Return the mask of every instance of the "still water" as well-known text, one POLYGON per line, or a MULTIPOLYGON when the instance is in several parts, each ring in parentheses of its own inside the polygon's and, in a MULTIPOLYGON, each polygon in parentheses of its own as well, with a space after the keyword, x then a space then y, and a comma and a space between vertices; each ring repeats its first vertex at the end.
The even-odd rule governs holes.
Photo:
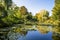
POLYGON ((50 32, 46 34, 42 34, 38 31, 29 31, 27 35, 26 36, 26 40, 52 40, 52 32, 50 32))
POLYGON ((52 40, 52 32, 48 32, 47 34, 43 34, 38 31, 28 31, 26 35, 22 35, 19 33, 15 33, 15 37, 13 32, 12 35, 11 37, 10 35, 10 40, 52 40))

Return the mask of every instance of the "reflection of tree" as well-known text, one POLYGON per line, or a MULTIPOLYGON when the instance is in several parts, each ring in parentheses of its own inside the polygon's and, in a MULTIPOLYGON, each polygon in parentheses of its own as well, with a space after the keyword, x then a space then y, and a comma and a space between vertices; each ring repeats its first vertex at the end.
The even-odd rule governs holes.
POLYGON ((42 33, 43 34, 50 32, 46 30, 48 29, 48 28, 44 26, 37 26, 38 31, 42 33))
POLYGON ((8 33, 7 37, 8 35, 9 40, 16 40, 22 37, 23 39, 27 33, 27 31, 25 30, 20 29, 22 28, 16 28, 12 30, 8 33))
POLYGON ((53 40, 60 40, 60 37, 58 36, 53 36, 53 38, 52 36, 53 40))

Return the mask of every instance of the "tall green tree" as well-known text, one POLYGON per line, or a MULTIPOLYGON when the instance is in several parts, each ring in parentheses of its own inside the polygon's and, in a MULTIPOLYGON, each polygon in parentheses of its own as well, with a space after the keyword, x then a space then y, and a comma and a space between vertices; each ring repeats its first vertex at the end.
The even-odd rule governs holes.
POLYGON ((60 0, 55 0, 55 4, 52 11, 52 15, 55 20, 60 20, 60 0))
MULTIPOLYGON (((52 10, 52 19, 56 20, 54 22, 58 24, 58 26, 54 26, 55 29, 57 27, 58 32, 60 32, 59 29, 60 31, 60 0, 55 0, 55 2, 54 6, 52 10)), ((59 40, 60 38, 58 35, 57 36, 53 36, 53 40, 59 40)))

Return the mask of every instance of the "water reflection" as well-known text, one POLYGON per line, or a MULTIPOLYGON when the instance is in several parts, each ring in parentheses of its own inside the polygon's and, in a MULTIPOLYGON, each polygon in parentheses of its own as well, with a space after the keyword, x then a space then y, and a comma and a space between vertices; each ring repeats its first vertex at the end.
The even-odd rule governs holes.
MULTIPOLYGON (((38 28, 38 30, 33 30, 34 28, 36 29, 35 27, 32 28, 32 27, 24 27, 24 28, 22 27, 22 28, 14 28, 14 30, 10 31, 7 36, 8 36, 9 40, 53 40, 52 37, 53 36, 54 39, 55 40, 55 38, 57 38, 56 36, 53 36, 53 33, 50 31, 47 32, 45 29, 47 29, 48 30, 47 27, 40 27, 38 26, 37 28, 38 28), (29 30, 30 29, 30 30, 29 30)), ((49 30, 50 30, 50 29, 49 30)))
POLYGON ((10 33, 6 36, 8 36, 9 40, 16 40, 21 39, 19 40, 23 39, 26 40, 24 39, 25 35, 21 34, 17 32, 18 33, 12 32, 8 32, 10 33))
POLYGON ((42 34, 38 31, 29 31, 27 35, 26 36, 26 40, 52 40, 52 32, 50 32, 46 34, 42 34))
POLYGON ((10 32, 8 36, 9 36, 9 40, 52 40, 52 32, 48 32, 47 34, 42 34, 38 31, 33 31, 35 30, 31 31, 27 31, 26 35, 23 35, 19 33, 11 32, 10 32))

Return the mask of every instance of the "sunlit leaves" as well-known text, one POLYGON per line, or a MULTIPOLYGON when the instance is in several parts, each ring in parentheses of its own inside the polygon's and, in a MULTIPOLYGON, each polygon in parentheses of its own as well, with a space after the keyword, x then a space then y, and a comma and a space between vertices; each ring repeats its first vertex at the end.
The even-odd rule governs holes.
POLYGON ((21 6, 20 9, 21 14, 25 14, 23 15, 27 14, 27 8, 25 6, 21 6))
POLYGON ((21 18, 21 14, 19 8, 20 7, 15 7, 13 11, 14 12, 13 16, 20 19, 21 18))
POLYGON ((48 19, 49 16, 49 12, 45 10, 41 10, 40 12, 36 14, 37 21, 38 20, 41 22, 43 22, 48 19))

